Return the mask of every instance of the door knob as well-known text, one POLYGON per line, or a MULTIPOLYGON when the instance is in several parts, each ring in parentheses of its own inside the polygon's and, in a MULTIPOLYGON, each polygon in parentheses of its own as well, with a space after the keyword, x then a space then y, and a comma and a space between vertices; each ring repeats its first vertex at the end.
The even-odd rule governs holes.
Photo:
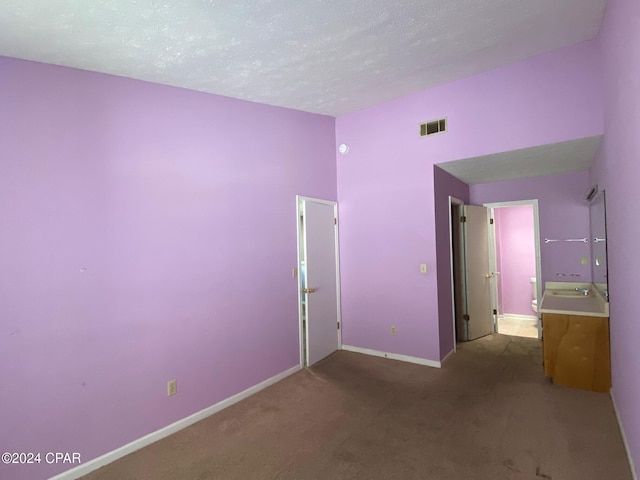
POLYGON ((487 274, 486 273, 485 278, 489 279, 492 278, 493 275, 491 274, 487 274))
POLYGON ((302 289, 303 293, 314 293, 316 291, 315 288, 304 288, 302 289))

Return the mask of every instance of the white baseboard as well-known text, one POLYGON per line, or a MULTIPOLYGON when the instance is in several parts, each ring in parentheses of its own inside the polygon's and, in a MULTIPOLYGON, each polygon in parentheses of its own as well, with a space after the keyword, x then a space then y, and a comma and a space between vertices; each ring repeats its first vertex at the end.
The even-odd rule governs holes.
POLYGON ((500 314, 498 317, 499 320, 504 318, 505 317, 514 318, 512 319, 520 320, 537 321, 538 319, 539 318, 535 315, 527 315, 517 314, 503 313, 505 314, 500 314))
POLYGON ((635 468, 634 462, 630 451, 626 436, 617 407, 614 395, 612 390, 610 390, 610 396, 613 404, 614 410, 619 427, 623 441, 631 471, 633 480, 638 480, 637 474, 635 468))
POLYGON ((214 414, 274 384, 300 370, 301 366, 297 365, 243 391, 202 410, 125 445, 76 467, 50 478, 49 480, 73 480, 78 478, 166 437, 214 414))
POLYGON ((364 348, 347 345, 342 345, 342 350, 344 350, 369 355, 386 358, 418 364, 437 368, 441 368, 441 362, 410 356, 399 354, 390 353, 364 348))
POLYGON ((453 350, 451 350, 444 358, 440 360, 440 366, 444 365, 444 363, 448 360, 451 355, 455 353, 455 349, 453 350))

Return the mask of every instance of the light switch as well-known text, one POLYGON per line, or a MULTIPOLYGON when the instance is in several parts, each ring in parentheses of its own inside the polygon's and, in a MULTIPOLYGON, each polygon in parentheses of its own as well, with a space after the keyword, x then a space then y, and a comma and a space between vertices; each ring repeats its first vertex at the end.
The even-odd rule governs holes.
POLYGON ((423 264, 425 263, 421 264, 420 265, 420 273, 425 274, 427 273, 427 264, 423 264))
POLYGON ((588 263, 588 257, 584 256, 581 259, 581 264, 584 265, 588 265, 589 261, 588 263))

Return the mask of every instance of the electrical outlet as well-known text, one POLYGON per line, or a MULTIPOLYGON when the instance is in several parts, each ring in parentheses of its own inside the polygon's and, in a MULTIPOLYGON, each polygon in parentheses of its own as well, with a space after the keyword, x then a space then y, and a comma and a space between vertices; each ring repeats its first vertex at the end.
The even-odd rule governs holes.
POLYGON ((167 383, 167 395, 170 396, 175 395, 177 392, 177 380, 172 380, 167 383))
POLYGON ((589 261, 588 262, 588 257, 584 256, 581 259, 581 264, 584 265, 588 265, 589 261))
POLYGON ((392 335, 396 335, 397 331, 396 326, 392 326, 391 329, 391 333, 392 335))

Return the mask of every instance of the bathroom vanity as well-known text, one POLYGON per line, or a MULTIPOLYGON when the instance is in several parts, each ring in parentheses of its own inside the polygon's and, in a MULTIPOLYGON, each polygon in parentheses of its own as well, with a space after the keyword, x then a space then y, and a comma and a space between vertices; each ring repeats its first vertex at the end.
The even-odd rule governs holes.
POLYGON ((609 304, 602 292, 593 285, 568 282, 546 282, 540 309, 542 316, 544 368, 545 375, 551 378, 554 384, 606 393, 611 388, 609 327, 609 304))

